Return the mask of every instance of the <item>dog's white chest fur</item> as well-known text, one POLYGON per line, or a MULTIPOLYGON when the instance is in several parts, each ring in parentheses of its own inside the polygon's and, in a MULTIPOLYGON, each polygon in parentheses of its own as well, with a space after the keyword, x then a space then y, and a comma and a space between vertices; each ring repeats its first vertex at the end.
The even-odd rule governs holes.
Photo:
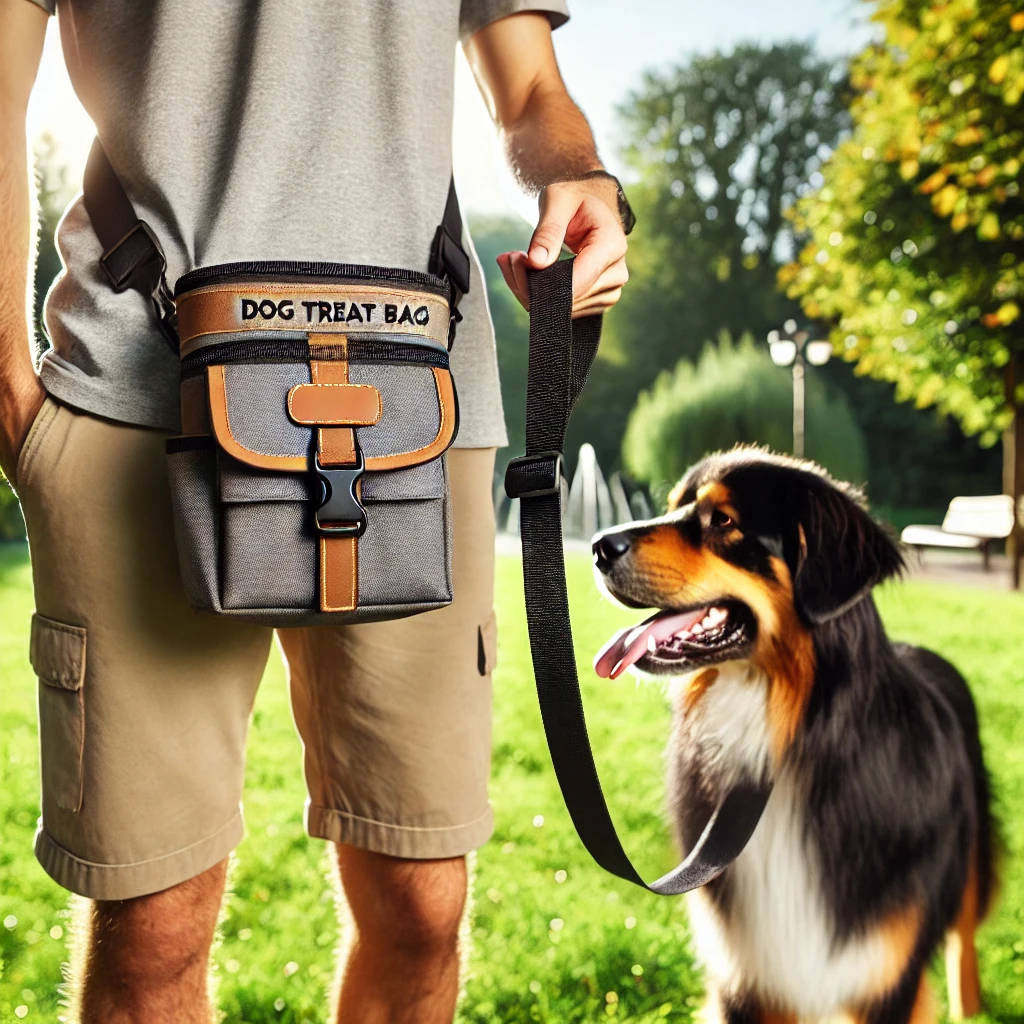
MULTIPOLYGON (((838 945, 833 941, 831 916, 822 894, 818 864, 807 834, 800 787, 789 771, 783 770, 776 782, 765 812, 747 847, 727 872, 731 889, 727 913, 722 913, 700 889, 689 896, 689 909, 696 954, 718 987, 727 992, 755 992, 801 1017, 828 1015, 852 1004, 885 969, 886 950, 879 939, 868 938, 838 945)), ((771 769, 770 736, 766 715, 767 682, 751 674, 748 666, 732 663, 722 667, 718 678, 688 715, 685 742, 698 742, 704 751, 703 763, 724 780, 755 768, 771 769)))

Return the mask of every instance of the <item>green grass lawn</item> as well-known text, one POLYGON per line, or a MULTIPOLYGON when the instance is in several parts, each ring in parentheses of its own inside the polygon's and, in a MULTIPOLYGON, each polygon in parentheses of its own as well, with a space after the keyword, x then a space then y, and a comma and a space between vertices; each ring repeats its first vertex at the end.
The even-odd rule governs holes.
MULTIPOLYGON (((459 1022, 686 1021, 702 1000, 701 979, 689 956, 683 904, 675 899, 652 896, 607 876, 592 864, 574 835, 549 766, 532 684, 517 560, 505 556, 499 563, 500 663, 495 677, 496 721, 492 794, 497 814, 497 834, 477 859, 469 975, 459 1022)), ((216 957, 220 1003, 229 1022, 323 1021, 338 931, 326 877, 324 845, 305 838, 300 820, 304 796, 297 740, 291 724, 281 666, 274 656, 260 691, 249 750, 246 808, 249 834, 239 849, 216 957)), ((991 1021, 1024 1024, 1024 664, 1019 638, 1024 634, 1024 600, 1020 596, 909 584, 879 593, 880 604, 892 635, 930 646, 955 660, 971 681, 978 699, 988 762, 998 789, 1006 846, 1001 893, 994 913, 979 935, 983 988, 991 1021)), ((30 846, 38 811, 33 681, 26 658, 31 599, 30 574, 23 548, 0 548, 0 1021, 54 1021, 71 916, 68 899, 37 867, 30 846)), ((661 692, 626 681, 603 683, 584 673, 592 735, 615 814, 640 869, 650 878, 674 863, 663 819, 662 756, 669 716, 661 692)), ((576 558, 570 566, 579 661, 584 668, 600 643, 629 616, 597 600, 584 559, 576 558)))

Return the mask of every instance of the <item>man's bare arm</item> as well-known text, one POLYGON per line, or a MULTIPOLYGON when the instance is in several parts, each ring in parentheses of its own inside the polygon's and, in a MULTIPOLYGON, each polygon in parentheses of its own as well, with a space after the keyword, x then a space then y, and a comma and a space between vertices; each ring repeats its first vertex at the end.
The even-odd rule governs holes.
POLYGON ((607 179, 564 181, 602 167, 588 123, 566 90, 557 65, 547 16, 535 13, 523 13, 498 20, 477 32, 466 44, 466 54, 492 116, 501 133, 511 167, 525 192, 539 194, 540 219, 527 253, 507 253, 497 258, 505 279, 524 306, 530 305, 525 269, 549 266, 557 257, 563 242, 578 255, 574 273, 574 315, 584 315, 605 310, 617 301, 628 276, 625 265, 626 239, 619 216, 616 186, 607 179))
POLYGON ((8 478, 13 480, 17 456, 30 425, 45 396, 32 362, 29 272, 33 264, 35 231, 30 186, 26 116, 28 101, 41 58, 48 16, 40 7, 25 0, 0 0, 0 467, 8 478))

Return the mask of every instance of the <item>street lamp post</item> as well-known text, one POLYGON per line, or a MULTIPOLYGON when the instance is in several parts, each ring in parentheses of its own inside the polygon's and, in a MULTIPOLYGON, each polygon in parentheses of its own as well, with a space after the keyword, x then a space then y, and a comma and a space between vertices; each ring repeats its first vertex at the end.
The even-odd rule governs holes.
POLYGON ((795 320, 789 319, 784 323, 782 331, 776 330, 769 332, 768 340, 772 362, 781 367, 792 366, 793 390, 793 455, 802 458, 805 454, 805 369, 806 363, 816 366, 826 365, 831 355, 831 343, 826 340, 810 340, 810 332, 805 329, 799 329, 795 320))

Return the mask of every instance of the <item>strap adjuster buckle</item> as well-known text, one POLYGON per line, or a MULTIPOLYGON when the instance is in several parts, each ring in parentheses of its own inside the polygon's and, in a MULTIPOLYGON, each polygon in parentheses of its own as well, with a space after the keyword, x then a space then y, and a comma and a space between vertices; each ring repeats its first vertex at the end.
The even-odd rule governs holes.
POLYGON ((559 451, 548 451, 519 457, 510 461, 506 469, 505 482, 505 491, 510 499, 525 499, 547 497, 560 494, 566 478, 563 453, 559 451))
POLYGON ((150 297, 159 330, 174 352, 179 348, 174 299, 165 277, 166 259, 158 239, 147 223, 140 220, 116 243, 103 253, 99 261, 114 293, 120 293, 132 288, 150 297))
POLYGON ((159 265, 158 276, 162 277, 166 268, 166 262, 161 245, 152 230, 146 222, 139 220, 122 238, 103 253, 99 261, 107 277, 111 287, 116 292, 122 292, 135 285, 132 279, 136 273, 154 263, 159 265))

